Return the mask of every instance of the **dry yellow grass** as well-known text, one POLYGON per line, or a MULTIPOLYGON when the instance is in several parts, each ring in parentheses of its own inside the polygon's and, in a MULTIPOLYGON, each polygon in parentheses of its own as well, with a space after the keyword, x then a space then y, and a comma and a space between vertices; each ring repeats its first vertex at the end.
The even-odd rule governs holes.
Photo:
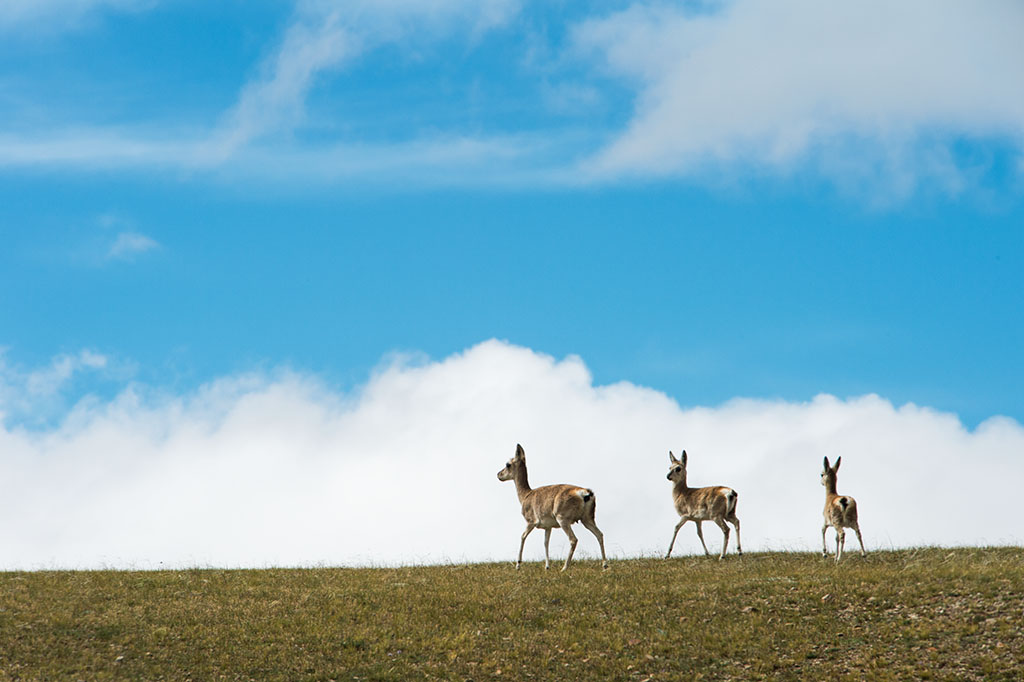
POLYGON ((906 550, 848 557, 838 566, 815 555, 786 553, 755 554, 718 560, 701 558, 615 560, 610 571, 583 560, 563 574, 530 563, 516 573, 509 564, 460 565, 393 569, 201 570, 154 572, 41 572, 0 574, 0 680, 182 680, 633 679, 638 680, 699 679, 1024 679, 1024 550, 1019 548, 906 550))

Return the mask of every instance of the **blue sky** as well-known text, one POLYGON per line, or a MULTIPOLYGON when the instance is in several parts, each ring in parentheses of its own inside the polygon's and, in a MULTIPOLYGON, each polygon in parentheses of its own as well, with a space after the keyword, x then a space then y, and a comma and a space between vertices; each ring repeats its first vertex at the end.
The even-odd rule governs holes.
MULTIPOLYGON (((900 403, 910 401, 955 412, 971 423, 996 414, 1022 417, 1022 239, 1013 212, 988 214, 954 205, 869 214, 841 201, 716 196, 674 187, 522 192, 448 190, 362 197, 242 198, 195 187, 113 187, 104 182, 63 180, 56 205, 41 201, 50 191, 19 180, 3 210, 5 224, 34 227, 9 230, 2 271, 6 362, 44 366, 54 356, 87 348, 133 366, 133 378, 182 389, 224 374, 279 365, 315 372, 346 388, 364 381, 384 355, 396 350, 442 357, 494 336, 560 356, 575 353, 586 359, 599 383, 627 380, 664 390, 684 404, 716 404, 736 396, 807 399, 822 391, 844 396, 875 392, 900 403), (146 235, 160 246, 115 258, 107 252, 124 231, 146 235)), ((110 392, 125 376, 87 375, 77 389, 110 392)))
MULTIPOLYGON (((1024 405, 1024 92, 1020 80, 1024 7, 1016 0, 833 4, 809 1, 537 3, 524 0, 381 0, 266 2, 175 0, 16 0, 0 5, 0 439, 6 469, 39 508, 73 508, 84 524, 62 536, 45 513, 0 540, 16 549, 11 566, 154 565, 160 560, 236 565, 322 561, 353 562, 501 556, 505 545, 422 545, 412 559, 380 544, 388 531, 370 529, 318 554, 290 535, 291 512, 314 495, 278 488, 291 480, 371 491, 396 453, 450 463, 450 480, 490 481, 518 441, 555 476, 577 477, 580 455, 610 464, 594 486, 643 507, 650 491, 609 474, 624 450, 653 462, 650 480, 663 482, 663 450, 688 447, 706 476, 727 476, 756 505, 759 482, 787 480, 772 462, 786 461, 811 486, 781 497, 761 490, 766 507, 804 496, 817 506, 820 455, 843 454, 869 527, 905 502, 899 487, 926 456, 956 472, 967 459, 979 485, 1022 466, 1024 405), (275 546, 254 535, 224 555, 208 527, 237 535, 236 514, 294 494, 275 546), (175 517, 172 506, 152 510, 138 501, 173 498, 166 481, 179 481, 197 500, 224 499, 167 529, 168 546, 152 546, 148 524, 175 517), (107 536, 88 522, 129 510, 140 518, 138 532, 107 536), (892 464, 905 477, 879 483, 877 469, 892 464)), ((871 545, 977 541, 970 528, 935 527, 915 535, 866 531, 871 545)), ((803 524, 781 507, 790 530, 751 527, 751 546, 799 546, 803 524)), ((954 490, 966 474, 916 478, 920 492, 954 490)), ((614 554, 643 552, 662 541, 658 538, 611 546, 614 554)), ((517 527, 511 490, 492 515, 517 527)), ((1008 525, 989 529, 988 542, 1020 539, 1008 525)), ((488 489, 475 505, 497 505, 488 489)), ((411 500, 421 489, 399 480, 411 500)))
POLYGON ((1022 418, 1022 165, 1023 95, 1010 61, 990 70, 988 59, 1021 58, 1020 49, 984 32, 1022 18, 1014 3, 995 3, 983 12, 950 2, 917 33, 898 29, 925 5, 884 12, 877 25, 844 29, 834 49, 822 38, 794 58, 823 65, 824 75, 794 67, 785 34, 803 35, 801 22, 850 20, 841 10, 810 12, 798 2, 774 13, 761 2, 569 5, 519 2, 347 3, 48 2, 0 9, 0 224, 3 230, 1 339, 7 365, 27 370, 83 348, 110 357, 121 373, 94 373, 67 390, 108 394, 126 378, 181 389, 249 368, 285 365, 317 373, 343 388, 357 385, 390 352, 421 352, 436 359, 494 336, 559 356, 580 354, 601 383, 627 379, 665 391, 684 404, 715 404, 736 396, 806 399, 822 391, 842 396, 870 393, 954 411, 970 425, 996 413, 1022 418), (991 44, 980 57, 934 58, 936 36, 991 44), (780 36, 749 44, 745 26, 767 11, 780 36), (895 35, 900 42, 864 66, 852 49, 895 35), (704 87, 724 103, 701 102, 704 87))

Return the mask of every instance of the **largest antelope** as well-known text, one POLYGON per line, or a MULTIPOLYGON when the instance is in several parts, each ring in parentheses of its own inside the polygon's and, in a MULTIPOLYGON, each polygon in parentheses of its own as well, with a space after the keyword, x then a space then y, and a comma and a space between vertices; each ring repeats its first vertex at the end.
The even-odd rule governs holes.
POLYGON ((532 490, 528 482, 525 452, 521 445, 517 444, 516 453, 496 475, 500 481, 513 480, 527 525, 522 537, 515 569, 521 566, 523 549, 527 537, 537 526, 545 530, 545 570, 549 569, 549 543, 551 530, 559 526, 568 537, 570 544, 568 555, 561 570, 565 571, 569 566, 578 541, 570 526, 579 521, 594 534, 600 545, 603 569, 608 567, 602 533, 595 523, 596 496, 591 489, 565 484, 548 485, 532 490))
POLYGON ((845 528, 852 528, 855 532, 861 547, 861 555, 866 556, 858 521, 857 503, 852 496, 837 494, 837 474, 842 458, 838 457, 834 465, 830 467, 829 461, 826 455, 823 462, 824 469, 821 475, 821 483, 826 489, 826 496, 823 514, 824 520, 822 530, 823 556, 828 557, 828 551, 825 539, 827 529, 830 525, 836 529, 836 563, 840 561, 845 545, 845 528))
POLYGON ((679 460, 669 451, 670 469, 666 478, 673 482, 673 501, 680 518, 676 527, 665 559, 670 557, 679 529, 690 519, 696 523, 697 534, 707 556, 710 556, 702 534, 702 521, 711 519, 720 527, 724 535, 720 559, 724 558, 729 540, 730 531, 725 521, 735 526, 736 534, 737 554, 742 555, 740 536, 740 523, 735 513, 738 495, 734 489, 723 486, 714 486, 698 488, 688 488, 686 480, 687 453, 684 449, 679 460))

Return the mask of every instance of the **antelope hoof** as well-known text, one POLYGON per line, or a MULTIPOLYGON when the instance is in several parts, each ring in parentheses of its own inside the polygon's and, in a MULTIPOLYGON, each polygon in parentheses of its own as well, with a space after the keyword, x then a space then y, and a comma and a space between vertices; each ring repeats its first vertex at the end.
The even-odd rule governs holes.
POLYGON ((609 565, 606 560, 605 562, 603 562, 602 567, 605 571, 606 570, 609 568, 609 565))
POLYGON ((520 563, 517 562, 515 565, 515 569, 518 570, 520 570, 521 566, 520 563))

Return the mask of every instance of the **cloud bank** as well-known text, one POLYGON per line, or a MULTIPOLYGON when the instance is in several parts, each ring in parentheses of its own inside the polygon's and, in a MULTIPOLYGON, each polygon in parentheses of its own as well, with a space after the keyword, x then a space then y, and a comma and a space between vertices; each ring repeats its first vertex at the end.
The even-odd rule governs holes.
MULTIPOLYGON (((1022 539, 1013 500, 1001 490, 1024 475, 1024 427, 1011 419, 994 417, 969 433, 954 415, 911 405, 897 407, 874 395, 842 400, 825 394, 803 403, 737 399, 721 406, 684 408, 662 393, 627 382, 597 387, 581 358, 558 359, 492 339, 446 359, 419 364, 397 361, 379 371, 359 391, 338 393, 311 376, 285 372, 224 378, 182 397, 131 387, 111 401, 82 400, 57 427, 38 431, 8 424, 0 430, 0 568, 317 565, 372 565, 514 559, 523 525, 513 485, 495 477, 519 441, 526 449, 532 485, 566 482, 593 487, 598 497, 597 518, 612 558, 664 552, 676 519, 666 478, 668 449, 690 452, 690 485, 726 484, 737 488, 745 549, 818 549, 824 492, 818 480, 822 456, 844 456, 838 489, 858 498, 867 547, 1019 543, 1022 539)), ((680 555, 700 550, 694 529, 686 527, 676 544, 680 555)), ((529 539, 524 559, 543 557, 542 533, 529 539)), ((596 557, 597 544, 584 530, 578 552, 584 557, 596 557)), ((565 539, 553 534, 552 551, 564 556, 565 539)), ((716 528, 705 534, 713 550, 721 540, 716 528)))

